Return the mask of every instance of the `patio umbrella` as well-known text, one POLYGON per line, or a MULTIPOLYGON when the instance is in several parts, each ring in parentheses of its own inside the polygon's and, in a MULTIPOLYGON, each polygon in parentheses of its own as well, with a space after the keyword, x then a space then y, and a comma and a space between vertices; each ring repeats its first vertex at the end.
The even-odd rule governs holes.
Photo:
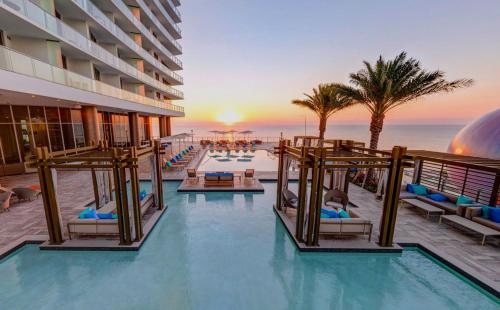
POLYGON ((248 135, 252 134, 253 133, 255 132, 250 130, 244 130, 246 131, 241 131, 238 133, 243 134, 244 138, 246 134, 247 138, 246 140, 248 140, 248 135))

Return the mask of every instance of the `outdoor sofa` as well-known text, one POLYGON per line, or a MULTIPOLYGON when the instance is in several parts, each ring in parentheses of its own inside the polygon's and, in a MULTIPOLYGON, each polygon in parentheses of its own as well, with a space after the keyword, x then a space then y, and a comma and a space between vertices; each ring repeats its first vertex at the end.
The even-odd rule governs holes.
POLYGON ((204 185, 205 187, 214 186, 234 186, 234 174, 229 172, 214 172, 212 173, 205 173, 204 180, 204 185))
MULTIPOLYGON (((106 219, 84 218, 76 218, 68 221, 67 226, 69 238, 71 239, 72 235, 113 236, 119 234, 118 219, 106 219)), ((141 201, 141 217, 145 214, 149 207, 153 205, 153 195, 150 193, 145 196, 141 201)), ((104 214, 112 213, 115 211, 116 207, 115 201, 111 201, 97 210, 97 213, 104 214)))

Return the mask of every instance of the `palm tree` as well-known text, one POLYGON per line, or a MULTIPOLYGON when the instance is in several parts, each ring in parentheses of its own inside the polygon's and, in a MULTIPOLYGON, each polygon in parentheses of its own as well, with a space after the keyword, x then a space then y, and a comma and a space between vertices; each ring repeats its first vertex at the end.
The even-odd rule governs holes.
POLYGON ((326 129, 327 119, 333 114, 352 105, 353 101, 349 98, 340 94, 338 91, 338 87, 334 84, 320 84, 317 89, 313 89, 313 95, 304 94, 307 98, 303 100, 299 99, 292 100, 292 104, 298 105, 312 110, 319 118, 319 140, 320 144, 324 140, 324 136, 326 129))
POLYGON ((344 96, 350 98, 356 103, 362 104, 370 111, 371 115, 370 130, 371 134, 370 143, 370 149, 377 149, 379 138, 383 128, 384 119, 387 113, 395 108, 426 95, 443 92, 450 92, 458 88, 465 87, 472 85, 473 80, 469 79, 461 79, 449 82, 444 79, 444 72, 438 70, 429 72, 421 68, 420 62, 412 58, 407 58, 406 52, 402 52, 392 60, 385 61, 381 55, 374 66, 367 61, 363 61, 365 68, 350 75, 350 81, 353 86, 336 84, 339 93, 344 96))

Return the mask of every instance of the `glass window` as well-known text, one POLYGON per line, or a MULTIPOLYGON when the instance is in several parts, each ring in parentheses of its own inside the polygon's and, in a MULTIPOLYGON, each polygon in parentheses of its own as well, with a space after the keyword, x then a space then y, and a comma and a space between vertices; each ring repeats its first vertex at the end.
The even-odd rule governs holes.
POLYGON ((0 105, 0 123, 11 123, 12 121, 11 113, 9 105, 0 105))
POLYGON ((76 147, 84 147, 85 145, 85 141, 83 124, 81 123, 75 123, 74 125, 73 123, 74 135, 76 142, 76 147))
POLYGON ((29 109, 32 123, 45 123, 45 118, 44 109, 43 107, 35 106, 30 106, 29 109))
POLYGON ((61 123, 71 123, 71 113, 70 109, 66 108, 59 108, 61 120, 61 123))
POLYGON ((75 148, 75 143, 73 133, 73 128, 72 124, 64 123, 62 126, 63 135, 65 148, 66 150, 75 148))
POLYGON ((14 116, 16 122, 19 122, 24 121, 29 122, 29 119, 27 106, 14 106, 13 104, 12 108, 14 116))
POLYGON ((64 147, 62 138, 62 134, 60 124, 48 124, 48 129, 49 137, 51 145, 51 151, 60 151, 64 149, 64 147))
POLYGON ((72 109, 71 112, 71 116, 73 124, 74 123, 83 123, 82 119, 81 110, 72 109))
POLYGON ((17 145, 15 138, 14 128, 12 124, 0 124, 0 150, 2 153, 6 164, 20 163, 19 158, 18 152, 17 145))
POLYGON ((46 115, 47 123, 59 123, 59 115, 58 108, 56 107, 46 107, 45 110, 46 115))
POLYGON ((30 127, 28 123, 29 122, 27 122, 23 120, 15 125, 17 133, 18 140, 20 151, 21 149, 21 156, 24 161, 28 159, 31 155, 34 148, 34 145, 32 139, 30 127))
POLYGON ((32 129, 36 147, 41 147, 45 146, 47 147, 49 146, 48 142, 47 129, 45 124, 43 123, 32 123, 32 129))

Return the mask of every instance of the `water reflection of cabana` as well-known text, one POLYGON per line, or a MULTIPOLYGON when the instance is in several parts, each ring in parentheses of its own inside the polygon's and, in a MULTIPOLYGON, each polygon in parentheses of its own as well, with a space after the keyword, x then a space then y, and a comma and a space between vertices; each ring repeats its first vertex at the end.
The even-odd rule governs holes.
POLYGON ((98 248, 117 247, 116 241, 110 240, 108 235, 119 235, 119 246, 127 246, 132 249, 139 248, 145 237, 164 210, 160 156, 160 142, 155 141, 154 146, 142 148, 108 148, 103 142, 98 146, 91 146, 80 149, 78 154, 66 154, 59 152, 49 153, 46 147, 36 149, 36 163, 41 187, 49 237, 48 247, 57 246, 80 247, 85 248, 93 246, 88 238, 84 246, 76 240, 70 241, 64 240, 63 223, 57 196, 57 171, 70 169, 87 170, 92 174, 92 183, 95 199, 95 211, 107 208, 114 211, 108 214, 117 214, 109 218, 93 217, 80 219, 76 213, 74 221, 68 221, 76 225, 72 228, 77 230, 77 235, 81 235, 97 237, 108 236, 106 240, 100 239, 98 248), (149 158, 149 162, 152 166, 151 181, 152 193, 148 195, 141 194, 138 173, 139 163, 141 158, 149 158))
MULTIPOLYGON (((345 175, 349 169, 373 168, 388 169, 388 179, 380 226, 379 247, 392 247, 401 181, 404 168, 412 164, 405 155, 406 148, 397 146, 390 152, 371 150, 358 146, 354 141, 327 140, 328 146, 321 147, 303 146, 299 147, 291 146, 289 140, 282 140, 276 150, 279 158, 276 210, 282 219, 288 218, 286 212, 287 208, 295 209, 294 221, 293 226, 284 224, 298 243, 307 246, 318 246, 320 242, 320 236, 325 231, 329 234, 341 233, 342 225, 361 225, 364 234, 367 223, 357 220, 350 223, 339 223, 337 227, 324 229, 320 226, 331 225, 321 219, 321 211, 323 204, 324 182, 328 169, 333 177, 338 170, 345 175), (298 193, 292 197, 288 188, 288 174, 291 161, 297 161, 299 165, 299 176, 298 193), (308 192, 308 180, 310 180, 310 188, 308 192)), ((344 176, 340 189, 343 193, 347 190, 348 178, 344 176)), ((335 183, 330 181, 329 189, 334 190, 335 183)), ((347 229, 348 234, 357 230, 347 229)))

